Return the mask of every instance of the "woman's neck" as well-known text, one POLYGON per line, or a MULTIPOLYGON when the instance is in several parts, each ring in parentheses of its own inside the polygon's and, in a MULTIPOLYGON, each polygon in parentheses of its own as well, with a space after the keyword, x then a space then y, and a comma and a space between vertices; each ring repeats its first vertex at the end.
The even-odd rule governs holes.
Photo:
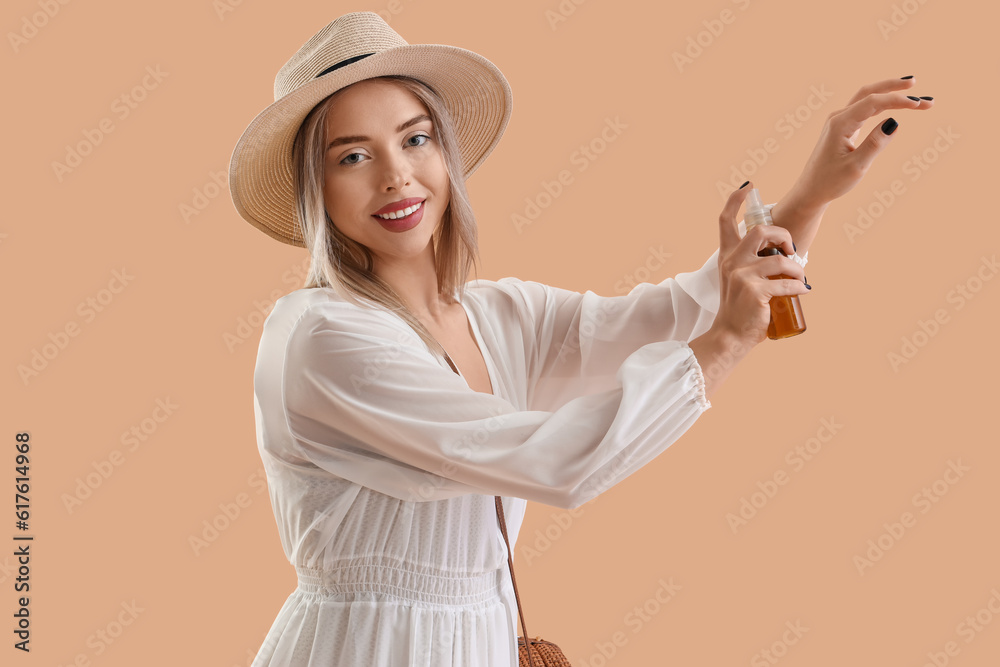
POLYGON ((390 285, 403 300, 405 304, 416 317, 426 323, 443 324, 454 303, 441 294, 437 276, 433 246, 430 242, 425 251, 418 256, 407 258, 376 258, 375 274, 390 285))

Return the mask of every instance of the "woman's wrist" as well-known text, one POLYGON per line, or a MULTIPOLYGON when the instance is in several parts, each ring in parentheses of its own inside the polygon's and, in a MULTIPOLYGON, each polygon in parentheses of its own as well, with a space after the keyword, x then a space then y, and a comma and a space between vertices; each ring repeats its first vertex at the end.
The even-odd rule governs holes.
POLYGON ((708 399, 714 392, 728 377, 734 367, 749 353, 753 346, 735 332, 713 325, 707 332, 688 343, 698 362, 705 380, 705 394, 708 399))
POLYGON ((771 210, 772 221, 774 225, 781 226, 787 229, 792 237, 796 252, 799 256, 803 256, 808 250, 817 233, 824 213, 831 202, 824 202, 818 203, 811 199, 800 194, 794 187, 785 197, 778 201, 771 210))

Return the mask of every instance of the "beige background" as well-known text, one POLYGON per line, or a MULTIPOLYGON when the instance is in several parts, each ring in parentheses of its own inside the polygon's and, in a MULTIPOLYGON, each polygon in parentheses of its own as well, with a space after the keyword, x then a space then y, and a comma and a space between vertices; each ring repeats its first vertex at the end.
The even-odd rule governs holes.
POLYGON ((4 665, 247 665, 296 580, 281 551, 255 442, 251 379, 263 315, 273 298, 298 288, 306 255, 265 237, 238 217, 222 183, 234 143, 257 112, 272 101, 273 74, 310 35, 342 12, 380 10, 409 42, 454 44, 481 53, 504 70, 514 90, 514 114, 501 145, 468 184, 481 229, 482 278, 516 276, 580 291, 617 294, 626 275, 656 282, 699 266, 716 246, 721 184, 772 137, 779 149, 749 171, 767 202, 783 197, 807 159, 826 121, 864 83, 913 73, 913 93, 937 98, 932 111, 881 113, 862 132, 893 114, 901 126, 860 185, 831 206, 810 256, 805 336, 761 344, 714 397, 714 407, 657 460, 573 515, 531 503, 515 560, 530 632, 560 643, 575 665, 764 665, 763 649, 783 665, 924 665, 930 653, 959 667, 995 666, 1000 652, 1000 580, 996 327, 1000 283, 989 264, 1000 244, 995 217, 998 8, 989 2, 655 2, 562 0, 565 20, 549 25, 557 0, 485 3, 433 0, 358 3, 183 0, 177 3, 14 1, 3 4, 6 214, 0 222, 0 258, 7 316, 3 322, 4 545, 0 573, 4 665), (31 435, 31 654, 11 649, 14 607, 13 442, 20 430, 31 435), (520 234, 511 220, 565 168, 574 181, 520 234), (616 117, 626 127, 583 172, 572 156, 616 117), (726 520, 775 475, 787 481, 737 531, 726 520), (53 169, 87 135, 101 139, 69 174, 53 169), (861 208, 880 213, 861 235, 848 236, 861 208), (867 568, 855 564, 879 538, 889 549, 867 568), (701 39, 702 52, 680 70, 673 57, 701 39), (189 542, 214 521, 225 528, 198 549, 189 542), (36 375, 20 376, 35 352, 50 356, 36 375), (655 600, 662 580, 682 587, 664 604, 655 600), (809 461, 795 465, 789 451, 822 445, 809 461), (897 539, 885 531, 907 511, 913 519, 897 539), (887 355, 903 353, 905 336, 913 357, 894 367, 887 355), (90 474, 89 497, 67 505, 90 474), (671 254, 659 266, 649 248, 671 254), (135 100, 124 117, 121 95, 135 100), (955 478, 948 462, 968 468, 955 478))

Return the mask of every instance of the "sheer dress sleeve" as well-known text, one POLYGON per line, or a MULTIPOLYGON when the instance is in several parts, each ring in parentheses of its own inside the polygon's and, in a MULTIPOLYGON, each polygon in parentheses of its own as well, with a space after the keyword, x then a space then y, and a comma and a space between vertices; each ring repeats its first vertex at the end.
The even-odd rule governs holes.
POLYGON ((437 500, 467 493, 513 496, 562 508, 578 507, 633 473, 673 443, 710 405, 704 396, 704 381, 695 357, 685 342, 664 340, 643 345, 624 358, 613 378, 603 389, 568 400, 558 408, 520 410, 503 398, 470 389, 465 380, 441 364, 415 334, 405 336, 392 314, 368 312, 346 303, 332 301, 310 305, 292 326, 284 356, 281 393, 292 451, 281 457, 291 464, 313 465, 374 490, 407 501, 437 500))
POLYGON ((501 397, 471 390, 464 379, 442 364, 411 329, 393 313, 363 309, 340 300, 311 304, 292 325, 281 366, 281 397, 293 451, 287 453, 289 461, 316 467, 407 502, 435 500, 470 493, 513 496, 562 508, 577 508, 635 472, 676 441, 711 405, 706 397, 702 370, 688 343, 710 328, 719 305, 718 250, 699 269, 656 283, 641 283, 624 296, 604 297, 511 278, 478 282, 481 298, 496 312, 496 325, 517 352, 528 398, 526 409, 519 409, 501 397))

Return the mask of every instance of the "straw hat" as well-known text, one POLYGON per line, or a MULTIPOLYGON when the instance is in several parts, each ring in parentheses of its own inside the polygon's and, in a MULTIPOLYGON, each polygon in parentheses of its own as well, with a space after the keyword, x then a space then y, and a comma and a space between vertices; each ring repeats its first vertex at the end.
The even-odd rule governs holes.
POLYGON ((409 44, 376 13, 365 11, 345 14, 328 24, 305 43, 278 72, 274 86, 275 102, 258 114, 240 137, 231 157, 229 179, 231 195, 239 215, 266 234, 282 242, 301 247, 305 245, 297 221, 293 184, 292 143, 305 116, 320 102, 338 90, 362 80, 387 75, 407 75, 428 84, 443 100, 453 119, 466 179, 479 167, 498 144, 512 111, 512 93, 506 78, 494 64, 474 52, 452 46, 432 44, 409 44))

